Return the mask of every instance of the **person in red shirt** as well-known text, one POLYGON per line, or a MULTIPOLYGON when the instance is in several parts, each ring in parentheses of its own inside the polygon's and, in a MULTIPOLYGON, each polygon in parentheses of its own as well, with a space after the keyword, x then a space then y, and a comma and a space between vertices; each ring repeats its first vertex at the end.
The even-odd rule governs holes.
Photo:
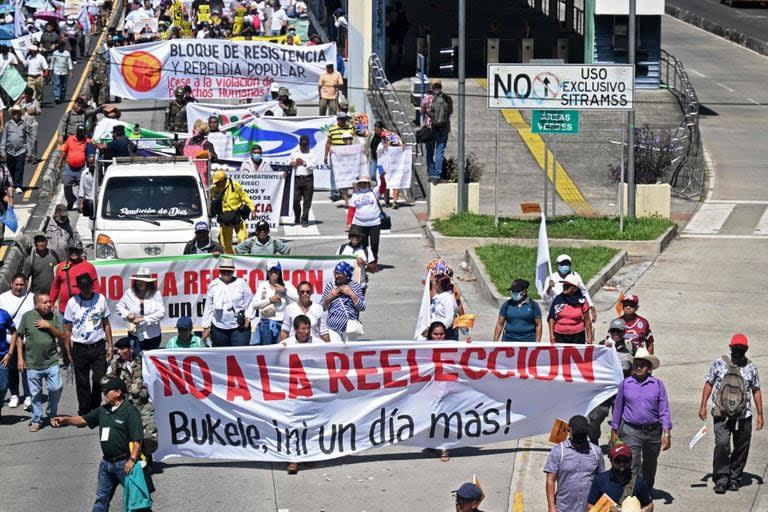
POLYGON ((548 316, 548 322, 550 333, 550 343, 593 344, 593 339, 591 318, 589 314, 589 304, 580 291, 581 279, 574 274, 570 274, 562 281, 563 291, 553 299, 548 316))
POLYGON ((645 346, 650 354, 654 354, 654 338, 648 320, 636 313, 639 307, 639 297, 636 295, 626 295, 622 301, 623 315, 618 318, 623 319, 626 325, 626 329, 624 337, 626 342, 631 342, 630 348, 633 355, 639 347, 645 346))
POLYGON ((86 130, 84 125, 77 126, 75 135, 70 135, 59 148, 63 153, 63 157, 59 161, 59 170, 65 165, 62 181, 64 186, 64 191, 68 210, 72 210, 76 202, 77 198, 73 191, 73 186, 80 183, 80 177, 86 165, 86 146, 91 142, 90 138, 86 137, 86 130))
POLYGON ((76 280, 76 276, 86 273, 90 275, 93 280, 93 291, 96 293, 100 292, 98 277, 94 266, 88 261, 84 257, 82 245, 79 241, 71 242, 68 248, 68 261, 59 264, 56 269, 52 286, 50 292, 51 301, 55 302, 58 298, 59 310, 63 316, 66 306, 70 297, 79 293, 80 291, 76 280))

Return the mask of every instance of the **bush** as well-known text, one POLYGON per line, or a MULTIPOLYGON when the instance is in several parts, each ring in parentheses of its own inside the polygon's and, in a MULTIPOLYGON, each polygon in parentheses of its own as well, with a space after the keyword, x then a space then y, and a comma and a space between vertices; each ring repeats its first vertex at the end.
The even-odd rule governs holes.
MULTIPOLYGON (((671 167, 679 148, 676 142, 672 140, 672 133, 668 130, 652 130, 647 124, 640 128, 635 128, 635 184, 652 184, 665 181, 664 176, 671 167)), ((621 163, 616 163, 609 166, 612 183, 619 183, 621 174, 621 163)), ((627 158, 625 154, 624 168, 625 172, 624 182, 626 181, 627 158)))
MULTIPOLYGON (((479 182, 483 172, 483 166, 478 160, 474 153, 470 152, 466 154, 464 173, 465 183, 479 182)), ((457 157, 446 157, 443 162, 443 166, 442 179, 450 183, 456 183, 458 180, 458 166, 457 157)))

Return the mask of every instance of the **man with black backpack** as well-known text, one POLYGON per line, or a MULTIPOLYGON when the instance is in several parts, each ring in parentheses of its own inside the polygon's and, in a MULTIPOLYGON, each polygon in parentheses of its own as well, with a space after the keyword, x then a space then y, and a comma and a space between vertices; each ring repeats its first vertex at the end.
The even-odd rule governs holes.
POLYGON ((453 106, 452 99, 442 91, 442 84, 438 80, 431 83, 431 94, 425 96, 421 104, 421 108, 423 119, 423 126, 430 130, 430 139, 425 142, 427 154, 429 181, 435 184, 442 178, 443 162, 445 150, 450 132, 450 117, 453 112, 453 106))
POLYGON ((743 334, 734 334, 729 344, 730 356, 724 355, 715 360, 706 375, 698 417, 705 421, 707 416, 707 402, 712 394, 712 412, 714 424, 715 443, 713 463, 713 472, 714 492, 718 494, 739 490, 741 477, 747 460, 750 446, 753 413, 749 393, 754 397, 756 413, 755 430, 761 430, 764 423, 761 391, 758 370, 754 362, 745 357, 748 347, 748 338, 743 334), (731 451, 731 437, 734 445, 731 451))

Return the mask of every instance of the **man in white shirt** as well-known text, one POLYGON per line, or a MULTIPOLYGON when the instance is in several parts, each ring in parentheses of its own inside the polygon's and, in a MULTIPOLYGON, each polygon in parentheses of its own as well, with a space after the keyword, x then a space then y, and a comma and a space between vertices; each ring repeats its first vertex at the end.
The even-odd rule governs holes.
POLYGON ((291 345, 306 344, 319 342, 311 334, 311 327, 309 318, 303 315, 299 315, 293 320, 294 335, 286 338, 279 343, 284 347, 291 345))
POLYGON ((308 227, 309 223, 309 212, 311 207, 314 190, 314 186, 313 173, 318 164, 318 160, 310 150, 310 140, 308 135, 301 135, 299 139, 299 146, 291 155, 291 160, 290 164, 293 168, 294 180, 294 197, 293 201, 294 223, 298 225, 300 222, 302 227, 308 227))
POLYGON ((27 85, 33 89, 36 100, 42 105, 43 101, 44 78, 47 74, 49 69, 48 63, 44 57, 38 53, 38 47, 33 45, 28 48, 28 54, 24 64, 27 70, 27 85))
POLYGON ((53 74, 54 96, 55 103, 59 104, 65 101, 69 73, 73 70, 72 60, 70 52, 66 50, 64 42, 58 42, 56 50, 51 54, 51 69, 53 74))
POLYGON ((271 17, 270 35, 280 35, 283 28, 287 26, 288 22, 288 18, 287 14, 284 9, 280 4, 279 0, 275 0, 273 4, 273 8, 274 10, 271 17))
POLYGON ((100 382, 106 371, 107 363, 111 360, 113 350, 111 325, 109 319, 110 311, 104 296, 93 291, 93 280, 89 274, 85 273, 76 276, 76 282, 80 293, 69 298, 64 314, 65 346, 68 360, 73 361, 74 367, 76 392, 78 401, 78 415, 84 415, 98 408, 101 403, 101 393, 100 382))
POLYGON ((330 341, 328 329, 326 323, 327 313, 320 304, 313 303, 311 299, 312 293, 312 286, 310 282, 306 281, 301 281, 297 287, 298 297, 298 302, 293 302, 286 306, 281 327, 280 338, 282 340, 294 335, 295 331, 294 323, 296 319, 302 316, 309 320, 311 329, 312 337, 318 340, 322 339, 325 343, 330 341))
POLYGON ((251 150, 251 158, 241 163, 240 172, 255 173, 269 173, 273 170, 270 164, 263 160, 262 152, 262 147, 256 143, 251 150))
MULTIPOLYGON (((15 274, 12 279, 10 289, 0 295, 0 308, 9 314, 14 325, 18 326, 24 314, 34 308, 33 294, 27 291, 27 280, 24 274, 15 274)), ((32 404, 29 389, 26 371, 18 373, 16 353, 8 363, 8 382, 11 395, 8 407, 13 408, 19 405, 20 396, 24 396, 24 410, 30 410, 32 404), (21 381, 24 395, 19 394, 19 387, 21 381)), ((11 333, 7 332, 7 341, 11 343, 11 333)))

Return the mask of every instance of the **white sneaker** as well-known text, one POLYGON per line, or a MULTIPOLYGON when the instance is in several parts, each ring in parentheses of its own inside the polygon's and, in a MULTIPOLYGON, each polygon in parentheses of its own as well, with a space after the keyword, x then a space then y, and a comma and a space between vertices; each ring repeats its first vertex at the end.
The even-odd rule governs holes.
POLYGON ((32 401, 30 396, 26 396, 23 405, 23 409, 26 411, 30 411, 32 406, 32 401))
POLYGON ((16 190, 16 194, 22 194, 24 192, 22 188, 21 187, 17 187, 16 190))
POLYGON ((16 395, 12 395, 9 401, 8 407, 9 406, 10 408, 14 408, 18 407, 19 401, 19 397, 16 395))

